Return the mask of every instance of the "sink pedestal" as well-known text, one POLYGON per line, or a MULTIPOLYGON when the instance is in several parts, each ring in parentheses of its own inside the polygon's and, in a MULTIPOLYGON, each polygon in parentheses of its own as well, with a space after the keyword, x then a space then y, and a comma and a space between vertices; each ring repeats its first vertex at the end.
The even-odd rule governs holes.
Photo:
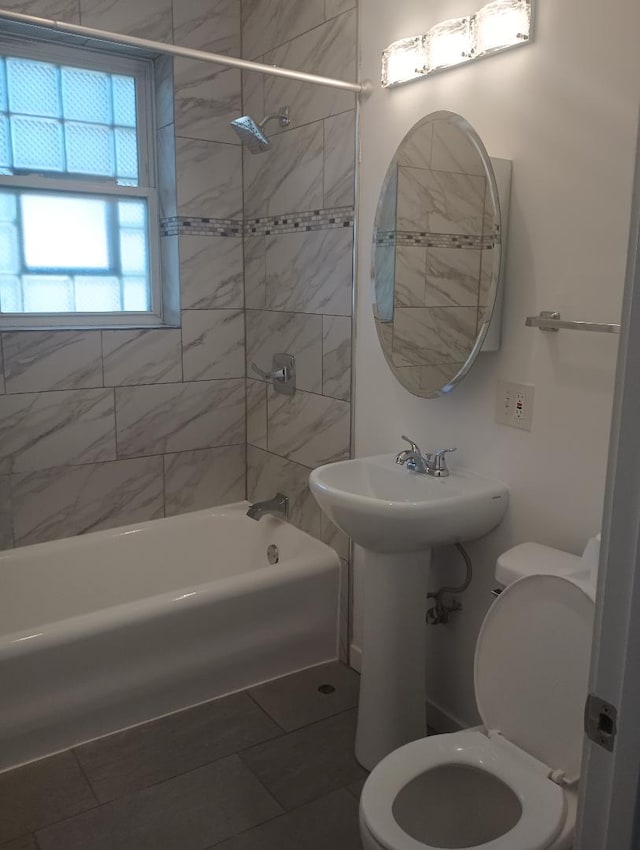
POLYGON ((366 550, 364 586, 363 637, 360 691, 355 753, 360 764, 369 771, 385 756, 398 747, 426 735, 425 695, 427 585, 429 580, 431 551, 427 550, 398 554, 382 554, 366 550))

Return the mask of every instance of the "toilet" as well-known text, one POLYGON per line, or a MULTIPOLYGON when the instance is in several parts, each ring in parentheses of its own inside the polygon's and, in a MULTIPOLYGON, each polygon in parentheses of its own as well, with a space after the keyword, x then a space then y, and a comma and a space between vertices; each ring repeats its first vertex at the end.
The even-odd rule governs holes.
POLYGON ((364 850, 431 850, 449 848, 493 850, 564 850, 573 844, 583 736, 582 720, 587 688, 594 609, 594 544, 591 540, 582 559, 531 542, 514 548, 499 559, 495 577, 507 585, 487 613, 477 640, 474 668, 476 702, 484 727, 416 740, 390 753, 376 766, 365 783, 360 800, 360 828, 364 850))

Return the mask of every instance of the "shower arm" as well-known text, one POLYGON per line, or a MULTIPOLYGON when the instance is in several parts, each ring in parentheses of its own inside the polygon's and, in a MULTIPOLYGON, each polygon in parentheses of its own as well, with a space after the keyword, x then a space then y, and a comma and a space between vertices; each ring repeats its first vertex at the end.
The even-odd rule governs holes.
POLYGON ((199 50, 94 28, 0 9, 0 22, 3 20, 80 36, 139 48, 148 51, 176 56, 286 78, 308 83, 357 93, 362 96, 367 96, 372 90, 371 82, 355 83, 307 73, 214 53, 199 50))
POLYGON ((285 127, 289 126, 290 122, 289 107, 284 107, 280 112, 268 114, 257 124, 258 128, 262 131, 266 124, 271 120, 278 120, 281 127, 285 127))

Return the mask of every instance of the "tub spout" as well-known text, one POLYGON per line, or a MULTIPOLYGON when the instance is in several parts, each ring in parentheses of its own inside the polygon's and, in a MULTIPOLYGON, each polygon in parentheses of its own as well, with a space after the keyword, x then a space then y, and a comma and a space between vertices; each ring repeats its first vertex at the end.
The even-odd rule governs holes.
POLYGON ((277 493, 272 499, 254 503, 247 509, 247 516, 253 519, 258 520, 266 514, 271 514, 285 518, 288 518, 288 513, 289 501, 287 496, 281 493, 277 493))

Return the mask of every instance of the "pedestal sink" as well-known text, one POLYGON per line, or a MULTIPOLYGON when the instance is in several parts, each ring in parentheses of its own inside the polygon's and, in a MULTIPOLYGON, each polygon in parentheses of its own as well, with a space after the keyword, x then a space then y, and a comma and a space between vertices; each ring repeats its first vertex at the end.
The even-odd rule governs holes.
POLYGON ((394 454, 347 460, 317 468, 310 474, 310 488, 325 515, 366 551, 362 667, 355 757, 369 771, 387 754, 403 744, 426 735, 425 698, 426 627, 425 618, 431 549, 435 546, 473 540, 489 532, 501 522, 508 504, 508 490, 502 483, 455 469, 446 477, 438 478, 412 472, 396 464, 394 454))

